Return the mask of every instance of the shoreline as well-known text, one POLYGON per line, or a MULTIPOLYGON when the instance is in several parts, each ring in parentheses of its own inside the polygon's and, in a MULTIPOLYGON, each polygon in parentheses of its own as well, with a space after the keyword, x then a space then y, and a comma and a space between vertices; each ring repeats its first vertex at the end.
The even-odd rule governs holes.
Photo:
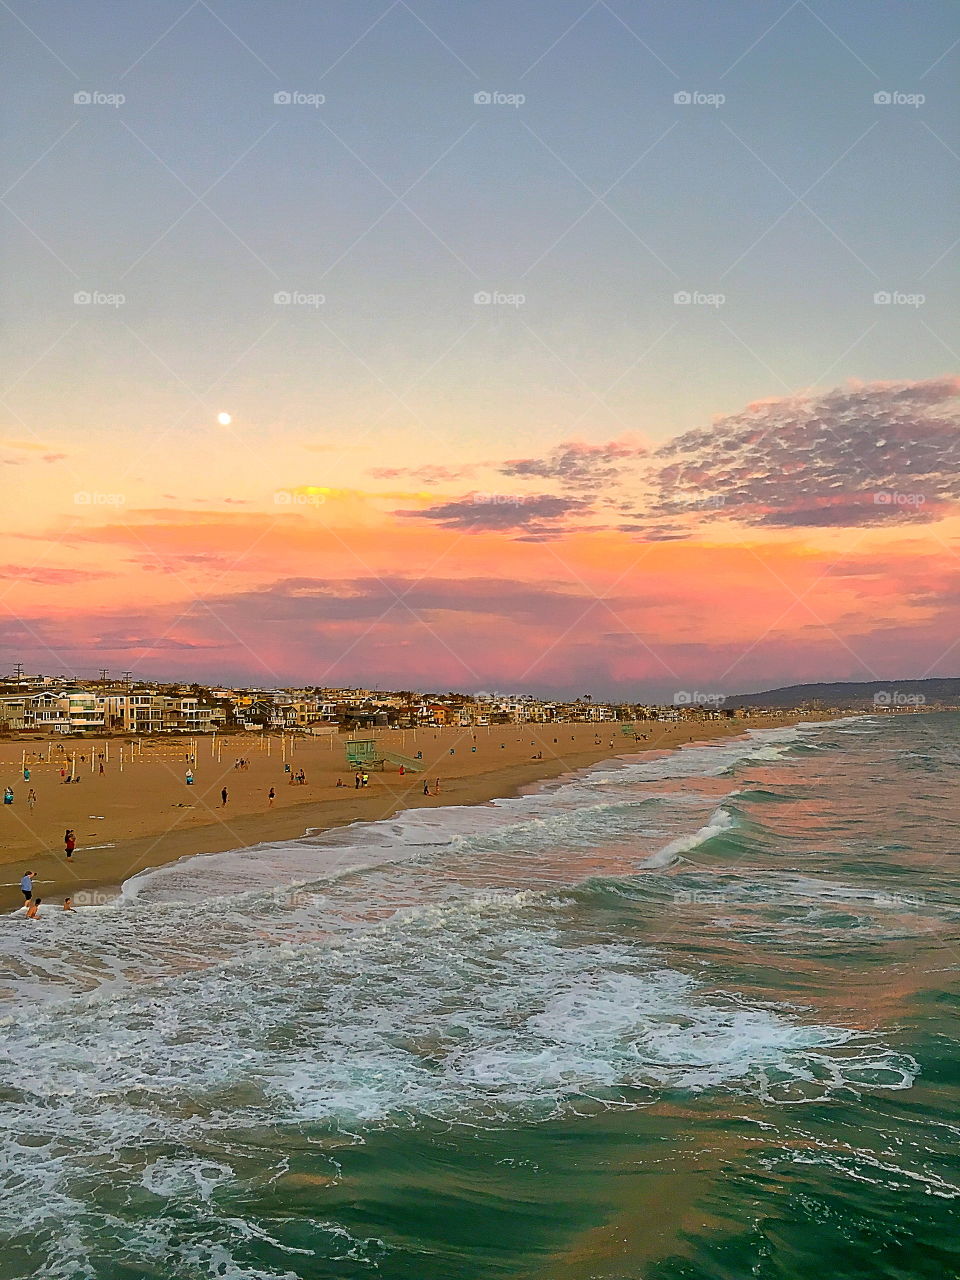
MULTIPOLYGON (((504 726, 481 746, 470 730, 453 729, 422 731, 425 769, 423 773, 371 773, 369 789, 336 786, 333 776, 347 775, 347 768, 330 758, 319 758, 319 744, 299 744, 296 765, 320 776, 301 799, 299 786, 278 787, 279 760, 251 759, 249 771, 236 773, 232 764, 222 765, 189 808, 182 801, 163 804, 149 790, 146 772, 153 766, 153 792, 193 796, 166 762, 150 761, 127 771, 137 824, 123 811, 105 828, 91 831, 80 819, 76 823, 80 840, 75 858, 68 862, 62 852, 0 851, 0 912, 22 907, 19 879, 26 869, 38 872, 33 893, 57 910, 65 895, 93 897, 103 903, 117 896, 124 880, 191 855, 215 853, 303 837, 308 827, 318 833, 360 822, 385 820, 407 809, 483 804, 521 794, 536 785, 610 759, 655 757, 713 739, 743 737, 748 731, 821 721, 823 712, 756 717, 726 721, 641 723, 648 740, 636 742, 623 737, 618 724, 504 726), (221 784, 233 789, 248 782, 259 787, 243 810, 216 809, 221 784), (273 780, 278 807, 265 806, 264 783, 273 780), (442 776, 440 794, 423 795, 423 779, 427 775, 432 790, 436 775, 442 776), (533 746, 544 753, 540 759, 529 757, 533 746), (311 752, 303 746, 315 748, 311 762, 300 764, 311 752), (139 824, 140 834, 128 829, 139 824)), ((57 797, 73 799, 73 787, 56 788, 57 797)), ((83 794, 84 807, 93 802, 92 787, 83 794)), ((198 751, 198 773, 202 767, 204 742, 198 751)))

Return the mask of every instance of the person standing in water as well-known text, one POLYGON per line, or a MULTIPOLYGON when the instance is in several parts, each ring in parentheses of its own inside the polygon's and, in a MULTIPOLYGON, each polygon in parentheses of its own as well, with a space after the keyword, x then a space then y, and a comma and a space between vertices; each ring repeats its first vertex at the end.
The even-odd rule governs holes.
POLYGON ((64 899, 63 908, 64 911, 73 911, 74 909, 73 905, 72 898, 68 896, 64 899))
POLYGON ((38 898, 30 902, 27 907, 26 914, 27 918, 34 919, 38 917, 39 913, 39 909, 43 899, 38 898))

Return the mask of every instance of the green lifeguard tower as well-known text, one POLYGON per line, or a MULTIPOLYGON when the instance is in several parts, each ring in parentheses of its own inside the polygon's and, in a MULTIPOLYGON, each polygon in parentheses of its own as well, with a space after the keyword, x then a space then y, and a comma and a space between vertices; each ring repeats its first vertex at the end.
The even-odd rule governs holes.
POLYGON ((375 768, 382 771, 387 763, 403 767, 405 771, 418 772, 423 770, 425 764, 422 760, 379 748, 377 740, 373 738, 348 740, 345 746, 347 765, 352 768, 361 769, 375 768))
POLYGON ((346 744, 346 757, 348 765, 357 768, 382 765, 382 761, 379 756, 376 749, 376 738, 356 739, 348 740, 346 744))

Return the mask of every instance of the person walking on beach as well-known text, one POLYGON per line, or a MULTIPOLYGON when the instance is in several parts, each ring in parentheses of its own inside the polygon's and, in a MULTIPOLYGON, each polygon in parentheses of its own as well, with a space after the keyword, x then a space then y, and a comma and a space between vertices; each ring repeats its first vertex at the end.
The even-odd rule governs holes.
POLYGON ((268 795, 268 806, 273 808, 276 793, 274 787, 270 787, 268 795))
POLYGON ((359 771, 355 775, 355 789, 359 789, 361 785, 361 775, 359 771))
POLYGON ((75 833, 71 828, 65 831, 64 841, 65 855, 68 860, 72 858, 76 843, 75 833))
POLYGON ((14 793, 12 787, 6 786, 4 790, 3 801, 4 805, 12 805, 14 801, 14 793))
POLYGON ((33 882, 36 877, 36 872, 30 870, 21 878, 20 886, 24 897, 25 903, 29 903, 32 898, 32 888, 33 882))
POLYGON ((221 807, 226 807, 228 800, 228 789, 224 786, 221 791, 221 807))
POLYGON ((28 807, 32 813, 37 800, 35 791, 32 787, 28 794, 27 801, 28 807))
POLYGON ((185 774, 185 781, 187 786, 192 786, 194 781, 194 774, 192 768, 188 767, 185 774))
POLYGON ((430 790, 428 781, 424 779, 423 786, 423 796, 430 796, 430 790))

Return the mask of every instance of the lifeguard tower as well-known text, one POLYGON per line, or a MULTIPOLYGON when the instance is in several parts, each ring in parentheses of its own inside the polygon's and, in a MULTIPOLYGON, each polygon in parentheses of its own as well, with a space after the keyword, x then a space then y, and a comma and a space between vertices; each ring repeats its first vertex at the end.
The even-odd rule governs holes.
POLYGON ((406 772, 421 772, 425 766, 423 760, 382 749, 375 738, 348 740, 345 746, 347 765, 355 769, 378 769, 382 771, 387 763, 403 767, 406 772))

